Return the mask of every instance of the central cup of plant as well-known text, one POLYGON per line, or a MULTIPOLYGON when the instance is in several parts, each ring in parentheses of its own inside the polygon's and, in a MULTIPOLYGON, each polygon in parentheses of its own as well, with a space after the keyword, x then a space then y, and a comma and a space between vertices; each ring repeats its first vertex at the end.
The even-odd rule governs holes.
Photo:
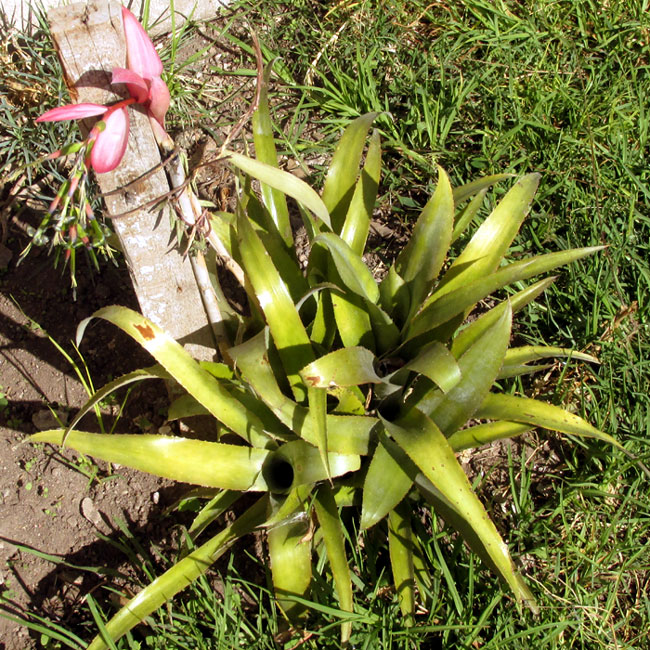
MULTIPOLYGON (((291 620, 298 621, 304 607, 293 597, 308 597, 314 549, 324 547, 342 611, 353 612, 353 592, 340 510, 354 507, 362 529, 385 520, 393 579, 406 625, 414 624, 418 589, 431 583, 420 543, 411 526, 416 503, 429 507, 453 527, 508 587, 516 599, 535 609, 533 597, 515 568, 506 546, 455 457, 457 452, 523 433, 536 427, 618 443, 577 416, 549 404, 501 391, 500 380, 545 368, 534 361, 565 355, 594 362, 594 357, 561 348, 530 346, 509 348, 513 314, 525 307, 552 283, 553 278, 539 279, 468 321, 480 300, 509 285, 531 279, 597 251, 599 247, 564 251, 508 262, 504 259, 537 191, 539 176, 532 173, 516 181, 472 235, 456 259, 448 258, 450 246, 474 223, 490 186, 508 180, 508 175, 489 176, 454 189, 440 167, 435 192, 422 211, 407 243, 379 283, 362 260, 376 201, 381 169, 380 136, 371 130, 375 114, 361 115, 343 132, 320 193, 278 166, 264 86, 254 124, 256 159, 226 151, 226 156, 239 173, 241 190, 236 212, 212 214, 211 225, 232 259, 242 270, 248 303, 245 316, 233 309, 217 285, 221 318, 217 343, 219 362, 197 362, 165 332, 134 311, 113 305, 93 314, 119 326, 152 354, 158 365, 119 378, 98 392, 67 428, 39 433, 30 440, 62 444, 101 459, 212 489, 212 496, 189 529, 194 540, 244 492, 257 492, 261 497, 233 523, 208 539, 140 593, 106 624, 106 633, 115 640, 204 572, 238 537, 265 528, 273 580, 280 606, 291 620), (178 384, 184 394, 170 405, 169 420, 209 413, 218 422, 219 438, 197 439, 157 435, 103 435, 76 430, 81 416, 112 390, 132 382, 156 377, 178 384), (310 243, 306 269, 298 263, 286 197, 297 204, 310 243), (251 189, 252 178, 260 182, 260 196, 251 189)), ((341 624, 342 644, 350 637, 351 623, 341 624)), ((99 636, 90 648, 108 647, 99 636)))

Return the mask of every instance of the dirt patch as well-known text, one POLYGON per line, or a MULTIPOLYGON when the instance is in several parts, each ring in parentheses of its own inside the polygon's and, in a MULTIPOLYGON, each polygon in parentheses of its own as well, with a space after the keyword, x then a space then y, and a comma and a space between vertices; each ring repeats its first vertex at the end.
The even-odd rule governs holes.
MULTIPOLYGON (((127 270, 106 264, 100 276, 83 267, 78 271, 77 301, 73 301, 67 272, 53 271, 53 260, 42 253, 31 255, 19 266, 14 263, 25 243, 21 237, 8 238, 7 246, 13 256, 8 268, 0 271, 0 446, 0 588, 5 609, 15 613, 29 609, 65 626, 80 605, 81 597, 101 582, 138 580, 131 565, 115 545, 125 536, 119 522, 137 537, 150 537, 163 546, 170 533, 160 526, 160 512, 178 496, 179 488, 154 476, 90 461, 71 451, 60 452, 52 446, 25 443, 28 434, 57 425, 47 406, 65 420, 83 404, 87 395, 72 366, 47 338, 46 331, 75 358, 72 342, 78 322, 103 305, 120 304, 138 309, 127 270), (62 563, 56 564, 25 550, 29 549, 56 556, 62 563), (73 566, 105 567, 109 573, 79 571, 73 566)), ((118 375, 151 363, 151 358, 116 327, 97 321, 87 334, 79 349, 97 386, 118 375)), ((118 431, 152 430, 163 424, 166 393, 163 382, 150 382, 137 389, 117 427, 118 431)), ((0 617, 0 650, 23 650, 38 646, 25 629, 0 617)), ((109 426, 119 408, 119 402, 104 408, 109 426)), ((97 419, 88 415, 81 428, 98 431, 97 419)))

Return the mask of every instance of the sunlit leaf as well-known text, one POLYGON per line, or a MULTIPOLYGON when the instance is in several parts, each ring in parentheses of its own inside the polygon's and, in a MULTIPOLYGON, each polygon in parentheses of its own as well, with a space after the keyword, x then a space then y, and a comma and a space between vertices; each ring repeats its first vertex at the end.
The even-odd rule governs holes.
POLYGON ((503 173, 505 174, 498 174, 482 177, 454 189, 453 194, 454 201, 456 205, 486 189, 500 181, 515 177, 513 174, 503 173))
MULTIPOLYGON (((278 168, 278 162, 268 101, 268 84, 273 63, 266 66, 260 87, 260 94, 257 109, 253 115, 252 122, 256 158, 262 162, 278 168)), ((264 203, 270 214, 282 239, 288 247, 293 247, 293 239, 285 193, 262 182, 260 187, 264 203)))
MULTIPOLYGON (((204 573, 239 538, 252 532, 264 522, 267 504, 267 498, 262 498, 225 529, 181 560, 147 586, 115 614, 106 625, 106 630, 112 640, 116 641, 204 573)), ((88 650, 103 650, 109 647, 100 637, 96 637, 88 647, 88 650)))
POLYGON ((398 257, 396 263, 396 270, 408 287, 410 302, 408 321, 417 310, 425 297, 429 293, 446 257, 451 240, 454 206, 449 178, 442 168, 438 166, 438 183, 434 194, 422 210, 408 243, 398 257))
POLYGON ((305 597, 309 591, 312 573, 311 554, 311 540, 308 534, 308 520, 300 519, 286 522, 270 528, 267 534, 268 549, 271 566, 272 578, 275 592, 279 604, 289 619, 294 620, 304 612, 304 606, 291 599, 291 596, 305 597))
POLYGON ((307 397, 306 389, 298 373, 301 368, 314 359, 310 341, 297 310, 286 286, 265 249, 262 242, 245 217, 241 216, 238 220, 238 230, 242 260, 260 306, 263 311, 271 333, 296 398, 299 402, 307 397))
POLYGON ((622 450, 622 445, 611 436, 597 429, 588 423, 582 418, 559 407, 530 398, 494 393, 489 393, 475 414, 477 419, 504 420, 509 420, 557 431, 563 433, 597 439, 608 443, 622 450))
POLYGON ((361 527, 365 529, 374 525, 383 519, 407 494, 413 483, 412 472, 406 471, 411 462, 403 451, 392 441, 384 435, 381 435, 368 469, 364 483, 361 517, 361 527))
MULTIPOLYGON (((144 434, 97 434, 74 430, 67 433, 66 446, 96 458, 126 466, 169 479, 211 487, 236 490, 266 490, 267 486, 261 473, 262 467, 270 452, 264 449, 169 436, 144 434)), ((29 437, 31 443, 45 442, 62 445, 64 429, 41 431, 29 437)))
POLYGON ((440 293, 437 289, 424 304, 423 308, 414 319, 407 333, 407 339, 413 338, 445 323, 455 316, 468 310, 479 301, 499 289, 518 281, 527 279, 597 252, 603 248, 598 246, 552 253, 509 264, 492 273, 473 279, 467 278, 465 285, 449 292, 446 287, 440 293))
MULTIPOLYGON (((340 606, 343 611, 352 612, 353 608, 352 582, 345 549, 343 529, 335 500, 330 486, 326 484, 319 488, 314 503, 317 517, 322 532, 328 558, 335 584, 340 606)), ((341 624, 341 644, 346 644, 350 637, 352 627, 350 621, 341 624)))
POLYGON ((345 286, 354 293, 373 302, 377 302, 379 295, 379 289, 370 271, 359 254, 355 253, 345 241, 333 233, 320 233, 314 240, 314 244, 320 244, 327 248, 331 255, 339 275, 345 286))
POLYGON ((501 200, 490 215, 481 225, 463 251, 454 261, 441 280, 435 293, 440 297, 466 284, 472 280, 493 272, 497 267, 517 233, 529 209, 540 179, 540 174, 529 174, 518 181, 501 200))
POLYGON ((498 421, 481 424, 457 431, 447 438, 451 447, 457 452, 467 449, 482 446, 494 441, 514 437, 531 430, 534 426, 510 421, 500 420, 498 421))
POLYGON ((481 559, 488 566, 510 587, 518 602, 523 602, 536 616, 539 612, 534 597, 521 576, 512 563, 507 546, 499 537, 495 528, 492 534, 485 535, 478 531, 473 521, 468 520, 465 506, 450 498, 422 474, 416 478, 416 484, 421 493, 431 505, 433 510, 437 513, 452 527, 459 532, 466 543, 481 559))
MULTIPOLYGON (((496 322, 500 316, 501 312, 505 307, 503 303, 491 309, 480 316, 461 331, 452 343, 451 352, 457 359, 490 327, 496 322)), ((556 277, 549 277, 541 280, 518 292, 510 297, 509 300, 513 314, 520 310, 530 303, 555 281, 556 277)))
POLYGON ((415 601, 415 581, 413 559, 413 551, 411 522, 407 508, 402 504, 388 513, 388 532, 389 552, 395 588, 404 622, 407 627, 414 625, 415 601))
POLYGON ((481 542, 490 560, 518 598, 522 598, 522 589, 507 548, 481 503, 474 493, 468 480, 447 440, 432 420, 416 409, 412 409, 394 422, 383 421, 386 429, 393 438, 404 450, 425 476, 469 526, 481 542))
POLYGON ((215 417, 228 428, 256 447, 265 447, 272 439, 265 433, 263 424, 257 416, 246 408, 228 392, 224 386, 196 362, 183 347, 156 325, 138 313, 123 307, 111 306, 101 309, 80 323, 77 332, 77 344, 82 337, 88 324, 92 318, 102 318, 118 326, 149 352, 171 376, 215 417))
POLYGON ((227 159, 235 166, 259 181, 293 198, 311 211, 329 227, 331 224, 328 210, 318 194, 307 184, 292 174, 265 163, 234 152, 228 152, 227 159))
POLYGON ((462 378, 445 394, 436 389, 422 398, 419 389, 415 390, 409 402, 429 414, 438 427, 447 435, 452 433, 466 422, 479 407, 491 388, 502 365, 509 340, 511 323, 511 312, 506 304, 499 319, 457 362, 462 378))
POLYGON ((332 228, 336 233, 340 233, 352 199, 357 179, 362 154, 366 140, 368 131, 377 114, 373 113, 368 113, 354 120, 345 130, 338 144, 327 173, 322 194, 322 199, 332 217, 332 228))
POLYGON ((376 130, 371 137, 364 165, 354 191, 341 233, 341 237, 356 254, 362 255, 364 251, 375 204, 380 177, 381 167, 381 151, 379 134, 376 130))
POLYGON ((328 388, 334 386, 352 386, 383 381, 377 374, 374 368, 375 357, 373 353, 363 347, 350 347, 340 349, 323 356, 305 367, 300 373, 307 385, 315 387, 328 388))

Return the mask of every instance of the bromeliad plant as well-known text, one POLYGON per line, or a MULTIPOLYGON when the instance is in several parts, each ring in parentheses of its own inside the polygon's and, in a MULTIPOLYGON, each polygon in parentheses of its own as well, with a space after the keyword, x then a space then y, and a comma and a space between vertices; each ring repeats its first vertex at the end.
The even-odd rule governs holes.
MULTIPOLYGON (((468 323, 467 316, 490 294, 596 252, 599 247, 563 251, 510 262, 503 260, 533 200, 540 176, 531 173, 516 182, 482 223, 458 257, 448 260, 450 246, 472 223, 490 186, 508 176, 491 176, 454 189, 441 168, 435 193, 422 211, 410 240, 379 283, 362 260, 380 179, 381 155, 379 134, 370 132, 375 114, 362 115, 346 129, 331 162, 321 195, 278 166, 264 86, 260 106, 254 117, 256 160, 230 151, 226 155, 241 174, 241 196, 236 212, 212 214, 212 228, 244 272, 248 315, 236 313, 218 289, 222 319, 221 362, 197 362, 165 332, 136 312, 113 305, 94 314, 119 326, 153 355, 159 365, 126 375, 100 390, 67 428, 37 433, 30 440, 64 445, 102 459, 212 489, 212 495, 189 531, 193 541, 245 492, 260 493, 260 498, 231 524, 209 538, 138 594, 106 624, 104 633, 90 644, 91 650, 107 647, 107 637, 117 639, 199 576, 241 536, 265 528, 273 581, 280 606, 292 620, 298 619, 310 586, 312 552, 324 548, 342 611, 353 612, 353 591, 340 509, 360 509, 360 527, 385 526, 395 587, 406 624, 413 624, 417 589, 430 583, 422 548, 412 525, 416 502, 429 507, 451 525, 507 586, 517 599, 535 610, 533 597, 513 564, 509 551, 456 459, 457 452, 540 427, 621 445, 576 415, 546 403, 500 391, 501 380, 544 368, 534 361, 563 355, 594 362, 591 356, 559 348, 532 346, 509 348, 513 314, 525 307, 554 281, 544 278, 509 296, 468 323), (152 376, 177 382, 186 393, 169 406, 170 420, 207 412, 217 420, 220 438, 189 439, 178 436, 93 434, 75 429, 84 413, 113 389, 152 376), (286 197, 296 199, 309 237, 309 261, 304 271, 297 260, 286 197), (261 199, 251 190, 251 178, 260 181, 261 199)), ((341 623, 342 643, 350 638, 351 622, 341 623)), ((88 321, 78 328, 82 337, 88 321)))

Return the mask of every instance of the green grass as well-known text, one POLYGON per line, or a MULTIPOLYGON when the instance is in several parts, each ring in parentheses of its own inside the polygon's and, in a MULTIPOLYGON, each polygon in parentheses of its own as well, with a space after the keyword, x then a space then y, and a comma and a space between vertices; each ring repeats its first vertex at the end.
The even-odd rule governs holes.
MULTIPOLYGON (((240 3, 248 20, 259 33, 267 59, 282 56, 272 88, 278 144, 286 155, 308 163, 317 178, 318 160, 351 118, 370 110, 385 112, 378 120, 390 172, 383 181, 382 207, 390 205, 400 223, 411 224, 435 184, 435 163, 443 165, 456 185, 482 173, 542 171, 544 181, 512 255, 605 243, 609 249, 563 270, 555 285, 520 317, 516 336, 522 341, 570 346, 598 354, 602 365, 591 370, 559 365, 547 381, 531 381, 525 385, 557 403, 570 404, 593 424, 617 437, 631 452, 648 461, 650 360, 649 336, 650 172, 648 167, 650 26, 647 1, 617 0, 604 4, 583 0, 539 0, 530 3, 478 0, 446 4, 400 0, 327 3, 267 1, 240 3), (313 61, 310 86, 304 81, 313 61)), ((367 533, 362 551, 354 545, 356 613, 352 643, 355 648, 579 648, 644 649, 650 622, 647 585, 650 574, 650 503, 647 479, 624 455, 597 444, 566 445, 558 437, 532 436, 524 447, 514 447, 501 465, 507 475, 495 493, 489 472, 479 484, 539 600, 541 616, 521 615, 488 572, 458 543, 445 543, 435 521, 421 530, 432 578, 428 607, 412 630, 401 629, 387 571, 386 551, 367 533)), ((266 588, 251 584, 231 566, 223 573, 225 596, 221 598, 204 579, 137 635, 145 648, 270 648, 281 623, 266 588), (258 606, 247 605, 246 592, 258 606)), ((49 83, 36 105, 10 106, 11 95, 0 96, 1 159, 15 165, 53 149, 67 133, 61 125, 36 130, 30 120, 64 96, 52 53, 42 31, 25 38, 27 51, 34 52, 34 79, 49 83)), ((171 123, 216 125, 213 89, 223 69, 215 62, 211 77, 197 87, 189 64, 174 60, 183 42, 164 50, 165 62, 177 67, 171 123)), ((315 609, 303 648, 337 647, 337 601, 327 580, 318 578, 314 589, 315 609)), ((254 63, 243 54, 224 83, 228 95, 246 81, 254 63)), ((236 49, 246 36, 239 23, 229 22, 216 31, 236 49)), ((135 649, 137 641, 126 639, 118 647, 135 649)), ((500 187, 489 199, 492 203, 505 191, 500 187)), ((295 636, 283 647, 293 647, 301 637, 295 636)))

